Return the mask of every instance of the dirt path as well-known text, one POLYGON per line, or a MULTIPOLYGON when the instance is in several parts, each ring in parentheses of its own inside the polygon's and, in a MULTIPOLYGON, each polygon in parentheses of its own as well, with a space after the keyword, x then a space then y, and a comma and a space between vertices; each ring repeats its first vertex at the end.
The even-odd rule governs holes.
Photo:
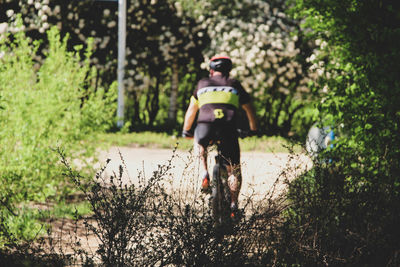
MULTIPOLYGON (((118 168, 121 163, 120 153, 126 165, 128 175, 124 175, 124 182, 130 183, 134 183, 138 181, 138 177, 149 179, 157 169, 157 165, 166 165, 170 160, 173 167, 167 175, 170 177, 172 189, 174 190, 191 187, 196 193, 200 187, 199 171, 198 173, 199 159, 193 155, 195 154, 188 151, 177 151, 174 155, 172 149, 159 149, 128 147, 111 147, 108 152, 103 152, 100 157, 104 162, 107 158, 111 159, 106 171, 108 176, 113 171, 118 172, 118 168)), ((310 160, 305 155, 299 155, 294 157, 286 153, 242 152, 241 156, 243 183, 241 193, 243 195, 248 195, 253 192, 260 197, 268 191, 282 172, 288 169, 287 177, 292 178, 311 166, 310 160)), ((213 166, 215 152, 211 152, 209 158, 209 166, 213 166)))
MULTIPOLYGON (((108 179, 113 172, 118 174, 120 165, 123 164, 127 167, 123 175, 123 183, 139 183, 140 180, 145 180, 153 177, 153 172, 158 170, 159 165, 164 166, 169 164, 173 167, 163 176, 164 185, 174 192, 185 198, 196 199, 198 194, 201 194, 200 189, 199 168, 199 159, 192 152, 186 151, 178 151, 174 154, 172 149, 157 149, 130 147, 112 147, 107 151, 101 153, 100 160, 104 165, 107 159, 111 160, 107 166, 106 171, 103 175, 108 179)), ((310 160, 305 155, 292 156, 286 153, 275 153, 243 152, 241 157, 242 167, 243 182, 240 199, 244 199, 251 195, 252 201, 262 199, 270 190, 275 182, 282 172, 285 172, 285 177, 291 179, 298 175, 298 174, 311 166, 310 160)), ((64 253, 73 253, 72 248, 64 243, 75 238, 80 241, 82 248, 86 251, 93 253, 98 249, 99 241, 92 233, 88 234, 82 222, 75 223, 71 220, 56 222, 54 225, 54 236, 55 240, 67 240, 60 244, 63 248, 64 253), (78 231, 76 237, 73 231, 76 226, 78 231)), ((214 159, 215 152, 210 152, 209 161, 209 167, 212 168, 214 159)), ((283 187, 281 179, 278 185, 278 191, 283 187)))

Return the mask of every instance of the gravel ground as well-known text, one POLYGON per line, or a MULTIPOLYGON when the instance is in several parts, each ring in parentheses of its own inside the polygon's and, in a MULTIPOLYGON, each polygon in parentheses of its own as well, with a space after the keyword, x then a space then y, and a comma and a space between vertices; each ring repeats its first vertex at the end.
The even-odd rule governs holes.
MULTIPOLYGON (((101 158, 104 163, 106 159, 111 159, 106 171, 106 176, 114 171, 118 172, 119 165, 122 164, 121 155, 127 170, 123 176, 123 181, 127 183, 137 183, 140 178, 149 179, 157 169, 159 165, 167 165, 170 161, 172 167, 165 176, 174 191, 178 190, 189 189, 198 192, 200 188, 199 168, 199 160, 192 151, 178 151, 174 154, 171 149, 159 149, 128 147, 111 147, 109 151, 101 153, 101 158)), ((241 158, 243 182, 242 186, 241 195, 257 194, 256 196, 261 197, 267 193, 272 187, 275 181, 280 177, 293 178, 306 169, 311 168, 311 161, 304 155, 291 155, 286 153, 241 152, 241 158)), ((208 159, 210 174, 214 163, 215 151, 211 151, 208 159)))
MULTIPOLYGON (((133 183, 137 184, 152 177, 154 172, 159 170, 159 166, 172 166, 163 175, 163 183, 167 189, 178 196, 187 199, 196 199, 198 194, 200 194, 199 161, 194 152, 177 150, 175 153, 170 149, 158 149, 131 147, 126 146, 122 147, 112 147, 107 151, 101 152, 98 168, 103 167, 107 159, 111 160, 108 164, 106 170, 103 174, 104 179, 110 176, 114 172, 118 174, 120 165, 126 166, 123 175, 123 182, 128 184, 133 183)), ((243 182, 242 186, 240 199, 247 199, 250 195, 253 202, 265 198, 265 196, 272 197, 284 188, 283 178, 292 179, 305 170, 311 167, 311 161, 304 155, 291 155, 287 153, 276 153, 242 152, 241 158, 243 182), (276 185, 275 191, 270 191, 274 184, 276 185)), ((64 253, 73 253, 72 247, 68 246, 68 241, 72 239, 76 240, 80 240, 82 248, 87 251, 93 253, 97 250, 99 240, 92 234, 87 234, 82 221, 76 224, 71 220, 66 220, 53 223, 53 237, 62 241, 60 244, 63 248, 64 253), (76 232, 77 236, 73 233, 76 232)), ((215 151, 211 151, 209 158, 209 168, 211 171, 214 161, 215 151)))

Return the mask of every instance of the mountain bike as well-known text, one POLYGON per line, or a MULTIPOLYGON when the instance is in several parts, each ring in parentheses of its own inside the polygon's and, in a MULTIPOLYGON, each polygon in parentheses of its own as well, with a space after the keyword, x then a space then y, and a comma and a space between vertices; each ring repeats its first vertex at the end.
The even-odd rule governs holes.
MULTIPOLYGON (((241 216, 238 210, 232 211, 231 208, 231 194, 228 182, 229 177, 227 168, 226 163, 223 158, 221 150, 221 139, 220 134, 221 134, 218 130, 215 134, 214 139, 210 141, 209 145, 211 146, 215 145, 217 149, 217 154, 215 157, 215 164, 213 168, 211 183, 211 190, 204 191, 207 193, 211 193, 209 201, 214 222, 217 227, 221 227, 227 226, 225 230, 227 230, 235 223, 239 221, 241 216)), ((237 129, 237 133, 239 138, 243 138, 256 135, 254 131, 237 129)), ((185 136, 187 138, 193 138, 193 136, 189 137, 185 136)))

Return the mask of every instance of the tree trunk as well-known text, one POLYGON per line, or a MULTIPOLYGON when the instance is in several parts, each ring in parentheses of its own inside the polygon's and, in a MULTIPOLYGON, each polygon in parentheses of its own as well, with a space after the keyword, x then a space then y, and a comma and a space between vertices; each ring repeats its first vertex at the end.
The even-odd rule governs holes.
POLYGON ((152 127, 159 110, 159 90, 160 80, 160 76, 159 74, 156 78, 156 84, 154 88, 153 87, 152 97, 149 108, 149 126, 152 127))
POLYGON ((176 122, 177 108, 177 102, 178 90, 179 78, 178 74, 179 68, 176 58, 173 62, 172 67, 172 76, 171 85, 170 104, 168 114, 168 119, 171 124, 173 124, 176 122))

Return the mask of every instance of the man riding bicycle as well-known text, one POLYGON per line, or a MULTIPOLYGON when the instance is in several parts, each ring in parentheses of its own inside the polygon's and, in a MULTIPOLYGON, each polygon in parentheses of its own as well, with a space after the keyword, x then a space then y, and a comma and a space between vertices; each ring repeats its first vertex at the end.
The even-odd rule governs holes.
POLYGON ((184 137, 192 137, 190 131, 195 120, 198 111, 197 125, 194 133, 194 137, 199 149, 202 171, 200 172, 202 180, 202 186, 203 190, 207 190, 210 184, 210 178, 207 165, 207 148, 211 141, 215 141, 216 133, 218 133, 221 150, 221 155, 227 168, 229 178, 228 182, 231 194, 231 206, 232 212, 238 208, 238 197, 241 186, 240 151, 238 140, 237 123, 238 109, 242 107, 245 112, 249 122, 250 131, 254 133, 257 129, 256 117, 252 106, 250 102, 250 96, 243 88, 240 82, 234 79, 228 77, 232 67, 232 62, 230 58, 225 56, 214 56, 210 61, 210 76, 199 81, 190 101, 190 104, 186 112, 182 135, 184 137))

